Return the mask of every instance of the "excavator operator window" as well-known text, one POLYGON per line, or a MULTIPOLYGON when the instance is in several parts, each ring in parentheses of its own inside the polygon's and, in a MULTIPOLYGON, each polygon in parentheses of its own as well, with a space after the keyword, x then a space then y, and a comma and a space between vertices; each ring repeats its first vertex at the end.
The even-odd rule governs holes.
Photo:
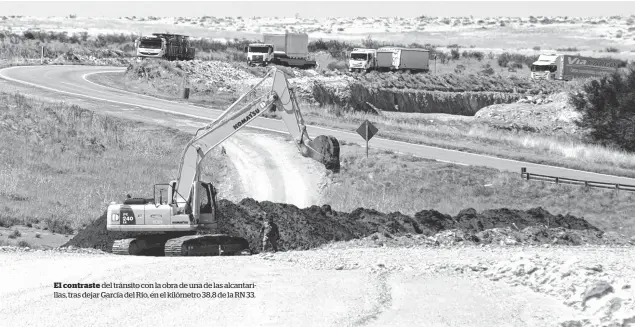
POLYGON ((200 201, 200 213, 213 213, 212 207, 212 203, 209 191, 209 184, 201 183, 199 187, 199 192, 201 200, 200 201))

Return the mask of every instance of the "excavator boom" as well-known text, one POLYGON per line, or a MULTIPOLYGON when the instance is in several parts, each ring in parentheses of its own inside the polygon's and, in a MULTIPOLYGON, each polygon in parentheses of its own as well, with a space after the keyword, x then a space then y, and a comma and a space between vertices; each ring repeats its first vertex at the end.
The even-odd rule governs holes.
POLYGON ((320 136, 313 141, 309 137, 296 98, 283 71, 273 68, 263 79, 237 100, 211 124, 197 130, 195 137, 187 144, 182 156, 175 194, 177 198, 177 203, 189 202, 192 183, 200 178, 200 163, 209 152, 225 140, 268 110, 274 110, 280 114, 288 130, 302 154, 325 164, 326 168, 337 171, 339 167, 339 143, 333 136, 320 136), (273 81, 270 91, 263 94, 257 94, 259 88, 267 79, 272 77, 273 81), (253 97, 249 102, 238 110, 233 109, 240 103, 244 101, 249 94, 253 97))
POLYGON ((155 184, 155 199, 127 199, 121 204, 112 203, 107 210, 107 230, 111 231, 152 233, 131 238, 115 240, 112 249, 115 254, 132 255, 162 253, 167 256, 217 255, 241 253, 244 249, 249 249, 249 244, 245 238, 221 234, 216 234, 219 230, 216 209, 216 191, 212 184, 201 181, 201 162, 210 151, 268 110, 275 111, 279 113, 301 154, 323 163, 327 168, 335 171, 339 170, 339 143, 334 137, 321 135, 313 139, 309 138, 295 95, 283 72, 273 68, 264 78, 236 101, 213 122, 197 131, 195 135, 187 144, 183 152, 179 168, 177 180, 168 184, 168 200, 164 202, 161 195, 157 202, 155 184), (270 78, 274 79, 269 90, 262 92, 263 83, 270 78))

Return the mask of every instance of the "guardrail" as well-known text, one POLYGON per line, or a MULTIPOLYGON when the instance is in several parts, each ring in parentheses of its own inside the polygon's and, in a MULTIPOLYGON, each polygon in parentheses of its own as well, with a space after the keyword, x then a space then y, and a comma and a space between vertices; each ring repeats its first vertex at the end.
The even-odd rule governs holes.
POLYGON ((580 180, 560 177, 529 173, 525 167, 521 167, 521 178, 528 180, 535 180, 549 182, 557 184, 564 184, 577 185, 581 186, 598 188, 611 189, 619 191, 626 191, 635 192, 635 185, 620 184, 603 182, 580 180))

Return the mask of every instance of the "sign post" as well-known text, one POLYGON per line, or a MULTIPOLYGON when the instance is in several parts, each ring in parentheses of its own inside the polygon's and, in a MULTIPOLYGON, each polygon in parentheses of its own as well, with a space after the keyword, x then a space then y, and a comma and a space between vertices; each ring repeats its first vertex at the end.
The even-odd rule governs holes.
POLYGON ((368 143, 371 138, 378 132, 378 130, 370 121, 366 120, 358 127, 359 128, 355 131, 366 141, 366 156, 368 159, 369 149, 369 145, 368 143))

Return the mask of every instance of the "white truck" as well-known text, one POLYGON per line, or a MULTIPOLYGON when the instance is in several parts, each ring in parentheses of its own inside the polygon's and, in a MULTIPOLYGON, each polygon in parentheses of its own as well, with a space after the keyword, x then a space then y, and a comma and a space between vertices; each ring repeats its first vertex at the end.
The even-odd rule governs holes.
POLYGON ((377 49, 358 48, 354 48, 349 55, 349 72, 367 72, 376 69, 377 64, 376 59, 377 49))
POLYGON ((189 36, 177 34, 163 33, 154 33, 149 36, 142 36, 135 40, 136 56, 142 58, 163 58, 169 60, 193 60, 195 55, 195 48, 191 46, 189 36))
POLYGON ((385 71, 408 71, 413 73, 422 72, 429 72, 429 50, 416 48, 407 48, 385 47, 383 48, 379 48, 376 53, 376 65, 378 70, 385 71))
POLYGON ((531 66, 531 79, 536 80, 540 80, 544 79, 551 80, 570 80, 577 77, 591 77, 608 75, 618 71, 620 63, 618 60, 605 58, 595 58, 557 54, 553 52, 547 52, 540 55, 538 59, 531 66))
POLYGON ((286 66, 305 68, 315 68, 317 64, 316 61, 309 58, 308 45, 308 34, 302 33, 286 33, 282 34, 263 34, 263 43, 257 43, 249 44, 246 50, 247 54, 247 63, 251 66, 265 66, 271 64, 286 66))

